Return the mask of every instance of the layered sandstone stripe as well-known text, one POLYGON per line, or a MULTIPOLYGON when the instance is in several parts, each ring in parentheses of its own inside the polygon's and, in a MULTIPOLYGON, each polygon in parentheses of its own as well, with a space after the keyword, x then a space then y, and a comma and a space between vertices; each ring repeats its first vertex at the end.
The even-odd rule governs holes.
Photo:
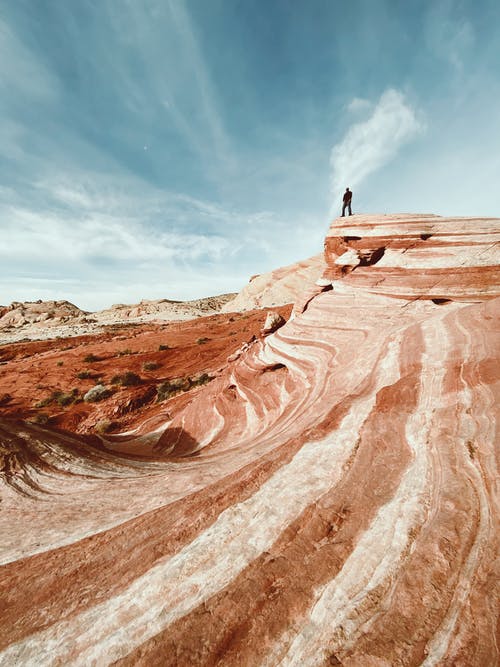
POLYGON ((127 440, 123 452, 118 439, 104 447, 87 439, 19 423, 3 422, 0 433, 4 457, 0 522, 2 538, 0 656, 1 665, 333 665, 495 665, 499 660, 497 628, 499 589, 495 555, 498 550, 498 317, 500 308, 498 272, 498 220, 445 219, 434 216, 355 216, 333 222, 325 244, 326 268, 316 287, 306 283, 294 317, 274 334, 256 342, 159 429, 127 440))

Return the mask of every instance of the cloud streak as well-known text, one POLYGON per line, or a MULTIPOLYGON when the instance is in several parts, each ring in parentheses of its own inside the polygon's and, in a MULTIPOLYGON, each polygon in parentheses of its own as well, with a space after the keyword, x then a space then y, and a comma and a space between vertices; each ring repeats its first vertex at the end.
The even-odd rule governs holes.
POLYGON ((337 209, 342 191, 347 186, 354 188, 358 186, 370 175, 392 160, 403 146, 414 139, 424 128, 415 111, 407 101, 402 93, 393 89, 388 89, 381 96, 367 121, 356 123, 350 127, 342 140, 332 148, 330 157, 331 175, 332 211, 337 209))

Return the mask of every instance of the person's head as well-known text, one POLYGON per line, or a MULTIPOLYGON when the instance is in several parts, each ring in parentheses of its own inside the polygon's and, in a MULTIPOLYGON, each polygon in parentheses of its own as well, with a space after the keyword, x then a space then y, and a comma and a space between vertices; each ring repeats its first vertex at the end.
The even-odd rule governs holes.
POLYGON ((346 190, 346 192, 349 192, 349 187, 347 187, 346 190))

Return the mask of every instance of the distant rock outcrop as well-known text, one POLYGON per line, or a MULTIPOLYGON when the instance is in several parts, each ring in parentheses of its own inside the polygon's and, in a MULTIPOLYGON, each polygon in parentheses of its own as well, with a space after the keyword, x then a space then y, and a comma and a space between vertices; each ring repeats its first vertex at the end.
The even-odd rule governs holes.
POLYGON ((224 305, 234 298, 234 292, 222 295, 187 301, 178 301, 165 299, 153 300, 143 300, 138 304, 133 305, 117 304, 107 309, 92 314, 98 324, 109 324, 126 321, 135 322, 139 321, 192 319, 200 316, 214 314, 220 311, 224 305))
POLYGON ((5 605, 0 632, 1 664, 158 665, 240 665, 453 666, 481 667, 499 664, 498 626, 500 591, 496 556, 500 547, 498 479, 499 438, 498 321, 500 314, 500 220, 410 215, 378 215, 334 220, 325 242, 325 262, 318 260, 295 310, 295 316, 271 335, 250 341, 208 384, 165 401, 180 401, 174 415, 165 412, 162 423, 145 421, 140 430, 112 438, 86 438, 19 422, 1 421, 0 595, 5 605))
POLYGON ((83 317, 86 313, 76 306, 69 302, 64 300, 60 301, 44 301, 40 300, 35 302, 14 302, 7 306, 0 307, 0 329, 13 328, 18 328, 25 325, 36 324, 53 327, 73 319, 83 317))
POLYGON ((127 323, 138 323, 154 321, 170 321, 187 320, 220 312, 224 305, 235 297, 234 293, 226 294, 188 301, 174 301, 166 299, 152 300, 144 300, 134 305, 117 304, 108 309, 91 313, 82 310, 66 301, 15 302, 6 307, 0 307, 0 342, 12 342, 23 339, 46 339, 57 335, 65 337, 97 332, 104 326, 127 323))

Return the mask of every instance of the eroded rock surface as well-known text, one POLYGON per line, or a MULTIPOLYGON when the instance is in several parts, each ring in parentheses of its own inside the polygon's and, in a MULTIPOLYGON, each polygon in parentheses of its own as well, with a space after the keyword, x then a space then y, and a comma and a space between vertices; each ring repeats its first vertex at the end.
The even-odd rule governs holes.
POLYGON ((348 665, 462 665, 481 667, 498 664, 499 573, 494 562, 498 547, 498 412, 499 220, 444 219, 433 216, 353 216, 344 225, 334 220, 325 244, 326 267, 318 285, 306 285, 294 317, 274 334, 252 342, 209 383, 197 389, 172 418, 111 439, 90 439, 22 423, 2 422, 1 598, 3 605, 0 664, 153 665, 348 665))
POLYGON ((249 310, 257 308, 266 308, 293 303, 300 297, 306 285, 312 283, 321 276, 325 268, 325 262, 323 253, 310 258, 251 278, 249 284, 245 287, 231 300, 222 307, 222 312, 231 312, 249 310))

